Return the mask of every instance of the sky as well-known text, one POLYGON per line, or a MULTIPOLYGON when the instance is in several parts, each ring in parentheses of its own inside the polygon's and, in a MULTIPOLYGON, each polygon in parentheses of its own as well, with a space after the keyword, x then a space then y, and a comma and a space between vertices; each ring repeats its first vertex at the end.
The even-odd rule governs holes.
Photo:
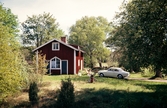
POLYGON ((23 22, 27 19, 27 15, 28 16, 43 14, 44 12, 52 14, 53 16, 59 24, 59 28, 63 30, 65 33, 65 35, 68 35, 69 31, 69 28, 78 20, 85 16, 93 16, 97 17, 98 16, 102 16, 108 20, 110 23, 114 17, 115 13, 119 11, 119 8, 124 0, 0 0, 0 1, 3 5, 3 6, 11 9, 12 13, 18 16, 19 22, 23 22))

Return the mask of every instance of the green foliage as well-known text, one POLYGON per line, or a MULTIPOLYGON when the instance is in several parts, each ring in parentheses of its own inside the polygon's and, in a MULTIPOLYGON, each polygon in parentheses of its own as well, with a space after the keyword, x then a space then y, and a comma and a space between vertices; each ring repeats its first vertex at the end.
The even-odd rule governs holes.
POLYGON ((82 76, 83 75, 87 75, 87 70, 85 69, 83 70, 79 70, 79 74, 78 75, 82 76))
POLYGON ((0 86, 0 102, 4 100, 5 100, 5 98, 22 89, 22 88, 26 82, 26 77, 27 67, 26 69, 27 64, 24 59, 24 58, 19 49, 20 48, 19 44, 16 39, 17 28, 17 23, 15 15, 12 14, 10 10, 11 9, 4 8, 1 4, 0 6, 0 62, 0 86))
POLYGON ((42 84, 43 79, 43 75, 46 74, 47 70, 46 68, 48 63, 46 61, 46 56, 41 54, 42 53, 38 53, 38 55, 34 55, 33 60, 31 66, 32 70, 29 74, 29 78, 30 82, 35 82, 41 84, 42 84))
POLYGON ((108 54, 106 49, 104 47, 103 43, 105 39, 111 28, 107 20, 107 19, 104 18, 100 16, 98 17, 88 17, 86 16, 80 19, 81 20, 76 21, 76 23, 70 27, 70 32, 69 41, 67 41, 71 44, 75 44, 81 46, 84 51, 86 52, 85 55, 86 56, 85 59, 85 65, 90 65, 88 66, 93 67, 94 64, 97 59, 101 62, 102 61, 103 61, 105 55, 108 54), (106 52, 103 52, 104 51, 106 52))
POLYGON ((74 104, 75 100, 74 87, 74 85, 72 83, 70 78, 69 78, 67 79, 65 80, 67 81, 62 80, 61 83, 61 89, 59 93, 56 106, 59 108, 68 108, 66 107, 71 108, 72 108, 74 104))
POLYGON ((44 13, 42 14, 36 15, 32 15, 32 17, 28 17, 26 21, 22 23, 23 31, 23 33, 21 37, 22 38, 23 44, 28 45, 35 45, 37 47, 45 43, 49 40, 53 39, 54 38, 59 38, 64 34, 62 30, 58 28, 60 24, 56 23, 56 19, 51 15, 49 14, 51 13, 44 13))
POLYGON ((38 94, 38 90, 39 92, 38 87, 36 82, 32 82, 31 84, 30 82, 29 93, 29 101, 30 101, 32 105, 34 105, 38 104, 39 99, 38 94))
POLYGON ((132 0, 122 6, 122 10, 116 17, 116 18, 118 22, 115 24, 113 22, 115 28, 111 34, 110 38, 109 38, 108 42, 116 45, 120 47, 120 54, 122 55, 119 61, 120 65, 122 65, 130 70, 139 71, 140 67, 146 67, 146 68, 150 65, 154 66, 156 71, 156 75, 159 76, 162 68, 166 68, 167 62, 166 56, 167 52, 167 39, 166 35, 167 31, 167 23, 166 19, 167 17, 166 10, 167 1, 165 0, 160 0, 162 1, 156 0, 153 1, 149 0, 150 1, 142 0, 132 0))
POLYGON ((26 61, 30 63, 32 62, 33 58, 34 52, 31 51, 35 48, 32 46, 22 46, 20 49, 25 58, 26 61))
POLYGON ((110 52, 111 54, 110 50, 105 47, 101 47, 103 46, 99 47, 99 50, 96 50, 94 54, 95 58, 96 57, 100 67, 102 67, 102 62, 105 62, 106 63, 110 57, 110 52))
POLYGON ((17 16, 12 13, 11 10, 5 7, 3 7, 3 6, 0 2, 0 23, 4 26, 8 27, 8 33, 13 34, 11 35, 16 34, 17 31, 18 33, 17 25, 18 27, 17 16))
POLYGON ((146 68, 141 68, 141 73, 142 71, 141 75, 144 77, 150 77, 154 75, 154 70, 152 66, 150 66, 146 68))

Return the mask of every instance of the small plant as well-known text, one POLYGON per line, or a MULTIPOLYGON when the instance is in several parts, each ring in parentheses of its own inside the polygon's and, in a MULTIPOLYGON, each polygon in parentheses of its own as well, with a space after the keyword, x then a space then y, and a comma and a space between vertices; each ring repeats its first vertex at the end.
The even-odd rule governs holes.
POLYGON ((84 70, 79 70, 79 74, 77 75, 81 74, 79 75, 87 75, 86 69, 84 70))
POLYGON ((31 105, 35 106, 33 105, 38 105, 39 98, 38 95, 38 90, 39 92, 38 87, 36 83, 37 82, 32 82, 31 84, 30 82, 29 93, 29 100, 31 103, 31 105))
POLYGON ((31 80, 35 80, 34 79, 38 81, 38 84, 42 85, 40 84, 42 84, 44 73, 45 75, 47 71, 47 67, 48 63, 46 61, 46 55, 43 55, 40 51, 38 55, 39 56, 34 56, 33 59, 32 65, 31 63, 33 70, 34 68, 34 73, 32 74, 36 77, 34 78, 35 77, 32 78, 31 76, 31 80))
POLYGON ((149 77, 154 76, 154 71, 152 66, 150 66, 146 68, 141 68, 142 74, 140 74, 144 77, 149 77))
POLYGON ((69 78, 67 79, 65 80, 67 81, 62 80, 61 83, 61 89, 58 96, 57 103, 57 107, 60 108, 69 108, 73 106, 75 100, 74 89, 74 85, 72 83, 70 78, 69 78))

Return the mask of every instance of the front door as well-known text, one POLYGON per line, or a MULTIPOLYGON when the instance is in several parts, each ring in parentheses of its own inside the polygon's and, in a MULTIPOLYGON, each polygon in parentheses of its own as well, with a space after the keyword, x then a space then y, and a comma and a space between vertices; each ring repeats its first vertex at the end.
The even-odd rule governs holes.
POLYGON ((67 61, 62 61, 62 74, 67 74, 67 61))

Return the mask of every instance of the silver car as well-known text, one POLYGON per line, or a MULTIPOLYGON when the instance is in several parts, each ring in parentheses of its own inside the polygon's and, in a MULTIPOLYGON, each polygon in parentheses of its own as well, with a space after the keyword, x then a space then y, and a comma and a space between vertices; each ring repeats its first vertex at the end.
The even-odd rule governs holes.
POLYGON ((115 67, 112 67, 106 70, 99 70, 98 73, 99 76, 102 77, 106 76, 107 77, 115 77, 121 79, 122 79, 126 77, 130 76, 130 73, 123 70, 123 69, 115 67))

